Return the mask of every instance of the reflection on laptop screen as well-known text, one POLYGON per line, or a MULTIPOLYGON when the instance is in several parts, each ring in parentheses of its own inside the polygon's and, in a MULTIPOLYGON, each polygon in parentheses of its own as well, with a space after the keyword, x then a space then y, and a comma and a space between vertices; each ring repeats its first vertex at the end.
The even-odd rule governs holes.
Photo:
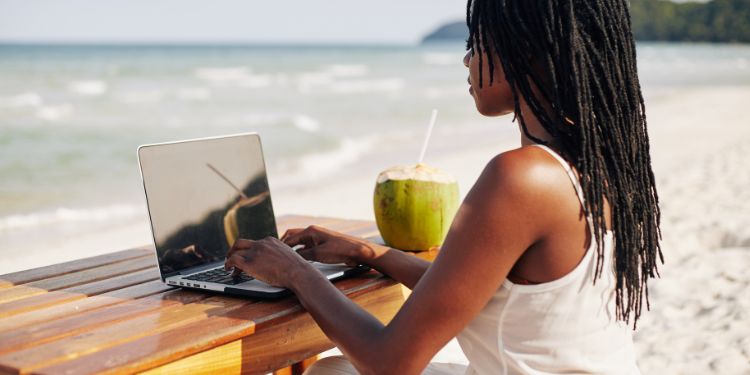
POLYGON ((278 237, 260 141, 258 135, 243 135, 222 138, 198 140, 166 144, 146 146, 139 149, 139 156, 160 269, 163 277, 174 272, 200 265, 223 260, 228 250, 237 238, 260 239, 269 236, 278 237))

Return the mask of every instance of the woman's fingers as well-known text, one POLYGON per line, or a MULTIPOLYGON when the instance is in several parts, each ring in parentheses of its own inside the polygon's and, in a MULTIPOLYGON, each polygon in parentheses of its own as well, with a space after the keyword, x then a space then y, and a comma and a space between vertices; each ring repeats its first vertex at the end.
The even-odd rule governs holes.
POLYGON ((286 239, 290 236, 295 235, 299 233, 305 229, 302 228, 293 228, 289 229, 284 233, 280 239, 282 242, 286 242, 286 239))
POLYGON ((235 254, 230 257, 227 258, 224 265, 225 270, 229 270, 233 269, 236 271, 237 269, 241 269, 244 264, 245 266, 245 262, 243 258, 238 254, 235 254))
POLYGON ((227 258, 231 257, 234 253, 240 250, 246 250, 252 248, 255 242, 256 241, 245 239, 237 239, 233 245, 229 250, 227 253, 226 258, 227 258))
POLYGON ((292 247, 302 244, 306 247, 312 247, 316 246, 320 244, 320 232, 318 227, 314 226, 308 226, 307 228, 287 231, 287 232, 283 238, 282 241, 289 246, 292 247))
POLYGON ((322 245, 318 247, 315 247, 305 248, 298 250, 297 251, 297 255, 298 254, 303 258, 307 260, 315 261, 319 260, 317 255, 318 255, 321 248, 325 246, 326 245, 322 245))

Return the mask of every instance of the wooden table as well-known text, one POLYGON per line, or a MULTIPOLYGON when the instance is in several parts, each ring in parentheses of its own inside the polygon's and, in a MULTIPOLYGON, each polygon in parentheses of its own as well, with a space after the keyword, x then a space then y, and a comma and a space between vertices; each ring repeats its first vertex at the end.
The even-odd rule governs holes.
MULTIPOLYGON (((161 283, 152 247, 142 247, 0 276, 0 373, 153 373, 268 373, 295 373, 305 366, 299 363, 333 346, 294 296, 274 301, 262 301, 173 288, 161 283)), ((363 275, 335 282, 336 287, 384 322, 390 320, 404 301, 401 285, 374 271, 363 275)), ((377 238, 378 232, 373 222, 297 216, 286 216, 278 220, 280 234, 288 228, 316 224, 365 238, 377 238)))

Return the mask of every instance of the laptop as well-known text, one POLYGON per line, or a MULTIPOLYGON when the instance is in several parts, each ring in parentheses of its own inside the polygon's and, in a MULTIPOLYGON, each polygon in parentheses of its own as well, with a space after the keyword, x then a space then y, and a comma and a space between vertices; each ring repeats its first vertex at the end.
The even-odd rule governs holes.
MULTIPOLYGON (((138 159, 144 187, 161 280, 168 285, 259 298, 276 298, 291 294, 289 290, 270 285, 245 274, 235 277, 223 267, 227 252, 238 238, 257 240, 269 236, 278 237, 260 137, 255 133, 233 135, 146 145, 138 147, 138 159)), ((333 280, 360 273, 369 269, 364 266, 352 267, 344 264, 330 265, 313 262, 314 266, 329 279, 333 280)))

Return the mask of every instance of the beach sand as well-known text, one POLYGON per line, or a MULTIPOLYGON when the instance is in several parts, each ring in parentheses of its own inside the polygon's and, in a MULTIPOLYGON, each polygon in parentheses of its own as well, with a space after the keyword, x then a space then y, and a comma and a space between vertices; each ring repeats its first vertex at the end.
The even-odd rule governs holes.
MULTIPOLYGON (((750 122, 744 112, 750 101, 750 87, 712 87, 688 89, 648 99, 647 108, 653 162, 662 208, 663 250, 666 262, 660 269, 662 279, 650 282, 651 311, 644 313, 634 336, 641 370, 645 374, 750 374, 750 272, 745 272, 750 266, 750 122)), ((275 190, 273 198, 277 214, 295 213, 372 220, 372 193, 377 172, 402 160, 408 160, 416 150, 390 150, 381 155, 373 154, 321 182, 302 182, 298 185, 275 190)), ((462 195, 466 194, 486 163, 498 153, 517 147, 520 138, 488 127, 483 133, 474 134, 470 143, 434 144, 428 152, 429 164, 457 176, 462 195)), ((10 269, 29 268, 140 245, 150 242, 148 227, 142 218, 133 223, 79 238, 57 239, 60 249, 51 258, 30 260, 21 256, 4 266, 10 269)), ((452 342, 435 356, 434 361, 467 363, 456 342, 452 342)), ((493 122, 483 120, 492 126, 515 127, 508 119, 498 119, 493 122)), ((274 170, 269 170, 272 188, 274 170)))

